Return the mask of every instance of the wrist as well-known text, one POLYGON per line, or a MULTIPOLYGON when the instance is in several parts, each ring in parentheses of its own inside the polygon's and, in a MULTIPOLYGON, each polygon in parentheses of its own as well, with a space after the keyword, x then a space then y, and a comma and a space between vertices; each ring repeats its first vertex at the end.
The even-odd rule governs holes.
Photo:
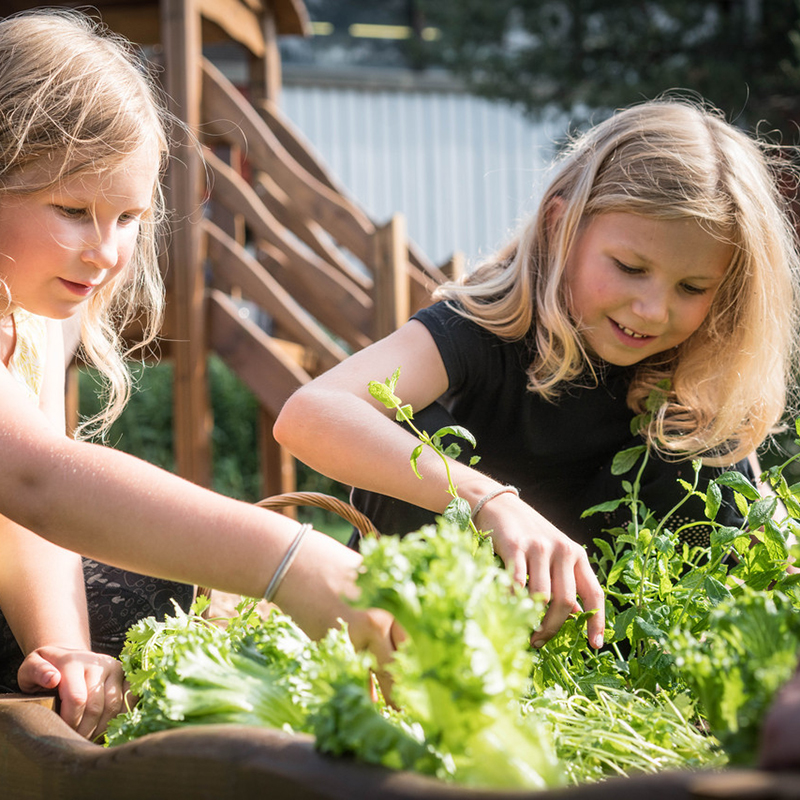
POLYGON ((512 494, 519 498, 520 493, 518 488, 510 485, 500 485, 489 491, 480 497, 473 505, 471 515, 473 523, 485 506, 499 496, 507 494, 512 494))

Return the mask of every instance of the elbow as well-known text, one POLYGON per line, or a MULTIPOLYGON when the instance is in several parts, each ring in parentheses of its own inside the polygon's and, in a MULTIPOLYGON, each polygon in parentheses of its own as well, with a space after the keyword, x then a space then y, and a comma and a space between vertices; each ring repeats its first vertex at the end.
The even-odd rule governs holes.
POLYGON ((279 444, 289 450, 293 455, 297 455, 296 450, 302 441, 301 437, 303 430, 307 425, 311 412, 305 399, 303 388, 292 394, 284 404, 273 426, 273 437, 279 444))

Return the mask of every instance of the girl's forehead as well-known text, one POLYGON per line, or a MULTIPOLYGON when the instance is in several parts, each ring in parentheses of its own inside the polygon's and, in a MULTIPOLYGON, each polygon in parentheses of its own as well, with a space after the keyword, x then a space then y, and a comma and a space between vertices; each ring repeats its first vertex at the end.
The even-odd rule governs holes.
POLYGON ((160 173, 161 151, 154 147, 141 147, 129 154, 101 159, 83 164, 71 159, 72 164, 64 157, 41 158, 18 171, 4 183, 4 188, 12 192, 19 191, 26 193, 60 193, 86 199, 100 195, 135 195, 139 197, 147 197, 149 206, 160 173))

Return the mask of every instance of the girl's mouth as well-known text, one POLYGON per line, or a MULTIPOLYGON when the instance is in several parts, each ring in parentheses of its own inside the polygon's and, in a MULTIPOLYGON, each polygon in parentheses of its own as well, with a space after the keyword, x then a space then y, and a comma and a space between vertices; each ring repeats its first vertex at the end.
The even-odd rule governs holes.
POLYGON ((95 286, 71 281, 62 278, 61 281, 64 286, 73 294, 83 298, 88 297, 95 290, 95 286))
POLYGON ((656 337, 640 333, 633 330, 619 323, 612 319, 610 319, 613 328, 618 337, 627 344, 638 345, 645 344, 656 337))

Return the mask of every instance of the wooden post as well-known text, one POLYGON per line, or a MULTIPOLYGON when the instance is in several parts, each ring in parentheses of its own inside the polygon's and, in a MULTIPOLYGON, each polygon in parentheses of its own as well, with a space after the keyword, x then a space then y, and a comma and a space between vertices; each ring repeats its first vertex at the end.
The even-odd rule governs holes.
POLYGON ((203 185, 200 154, 191 136, 199 130, 200 107, 202 35, 200 13, 195 0, 162 0, 160 5, 162 40, 165 63, 165 89, 169 98, 170 110, 188 126, 189 134, 177 129, 167 186, 167 203, 174 220, 170 240, 168 275, 168 300, 172 322, 174 375, 175 449, 177 470, 181 476, 207 487, 211 485, 210 443, 212 422, 208 397, 205 324, 205 288, 200 249, 200 204, 203 185))
POLYGON ((374 337, 379 339, 394 331, 407 321, 410 315, 410 292, 408 272, 408 255, 405 217, 401 214, 395 214, 387 224, 376 229, 374 237, 374 337))
POLYGON ((260 13, 260 18, 264 47, 263 57, 251 56, 250 69, 250 82, 251 102, 257 107, 264 99, 279 104, 282 81, 281 59, 278 43, 278 30, 273 0, 265 0, 263 9, 260 13))
MULTIPOLYGON (((296 491, 296 462, 289 452, 275 441, 271 433, 276 419, 267 409, 262 406, 258 418, 262 476, 262 491, 264 497, 296 491)), ((281 512, 296 519, 297 515, 296 507, 288 507, 281 512)))
POLYGON ((449 260, 442 265, 440 269, 449 280, 458 280, 463 276, 466 268, 466 260, 463 252, 459 251, 454 251, 449 260))

